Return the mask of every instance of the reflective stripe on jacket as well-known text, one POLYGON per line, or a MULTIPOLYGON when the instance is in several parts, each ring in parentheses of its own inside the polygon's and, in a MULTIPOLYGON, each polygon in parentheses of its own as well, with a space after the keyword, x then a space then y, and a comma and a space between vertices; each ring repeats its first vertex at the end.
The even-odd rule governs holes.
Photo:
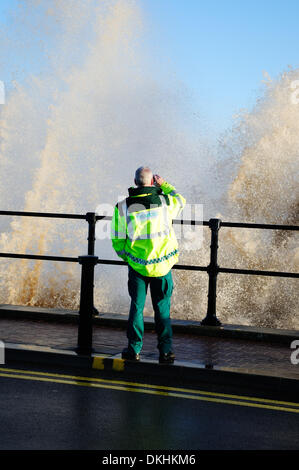
POLYGON ((160 188, 153 186, 138 188, 129 188, 129 197, 118 203, 115 207, 111 227, 111 238, 113 247, 117 254, 134 269, 144 276, 156 277, 166 275, 173 265, 178 262, 178 243, 173 229, 172 222, 180 213, 187 201, 168 183, 164 182, 160 188))

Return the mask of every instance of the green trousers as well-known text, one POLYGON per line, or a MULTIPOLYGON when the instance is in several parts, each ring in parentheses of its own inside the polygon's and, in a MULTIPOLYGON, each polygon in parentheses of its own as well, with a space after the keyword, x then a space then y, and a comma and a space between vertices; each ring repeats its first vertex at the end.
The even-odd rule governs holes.
POLYGON ((170 316, 170 304, 173 287, 172 275, 170 270, 166 275, 159 277, 147 277, 143 276, 129 266, 128 285, 128 289, 131 300, 127 331, 128 343, 128 348, 136 354, 141 352, 143 344, 144 326, 143 313, 148 287, 149 285, 155 318, 155 326, 158 339, 158 348, 161 354, 170 352, 172 347, 172 330, 170 316))

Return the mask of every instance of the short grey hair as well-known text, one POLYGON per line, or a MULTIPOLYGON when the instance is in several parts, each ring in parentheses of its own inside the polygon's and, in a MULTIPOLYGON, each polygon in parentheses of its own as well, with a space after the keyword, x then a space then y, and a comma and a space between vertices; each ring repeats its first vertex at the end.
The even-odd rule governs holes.
POLYGON ((152 170, 148 167, 144 167, 142 166, 137 169, 135 173, 135 182, 137 186, 146 186, 151 185, 151 183, 153 176, 152 170))

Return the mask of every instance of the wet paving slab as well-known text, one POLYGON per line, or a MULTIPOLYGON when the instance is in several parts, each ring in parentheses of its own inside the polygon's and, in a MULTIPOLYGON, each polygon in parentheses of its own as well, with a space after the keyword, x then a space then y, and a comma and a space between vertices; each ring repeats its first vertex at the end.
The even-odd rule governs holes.
MULTIPOLYGON (((179 333, 175 332, 173 338, 173 347, 177 360, 201 365, 253 370, 268 374, 277 374, 299 379, 299 364, 292 364, 291 359, 292 350, 289 344, 281 344, 274 342, 268 342, 230 338, 225 338, 213 336, 202 336, 197 334, 179 333)), ((74 350, 77 345, 77 335, 78 329, 76 324, 37 320, 0 318, 0 339, 5 342, 41 346, 65 350, 74 350)), ((94 325, 93 330, 93 347, 96 353, 113 355, 118 354, 127 346, 126 332, 125 328, 94 325)), ((140 358, 158 360, 157 339, 155 332, 151 330, 145 330, 143 350, 140 358)))

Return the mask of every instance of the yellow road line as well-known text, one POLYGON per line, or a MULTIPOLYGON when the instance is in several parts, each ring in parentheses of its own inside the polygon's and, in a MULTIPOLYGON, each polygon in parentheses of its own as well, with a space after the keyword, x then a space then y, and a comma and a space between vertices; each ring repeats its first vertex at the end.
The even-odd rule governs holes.
POLYGON ((196 389, 189 389, 177 387, 166 386, 133 382, 129 382, 121 380, 105 379, 95 377, 77 376, 54 373, 37 371, 33 371, 14 369, 0 367, 0 371, 43 376, 56 377, 78 381, 82 381, 99 383, 117 385, 122 385, 147 389, 164 390, 170 392, 179 392, 194 395, 204 395, 210 397, 223 398, 227 398, 235 400, 243 400, 274 405, 282 405, 294 407, 299 407, 299 403, 274 400, 263 398, 240 395, 227 394, 214 392, 209 392, 196 389))
MULTIPOLYGON (((299 413, 299 408, 291 408, 280 406, 261 404, 263 403, 257 403, 242 401, 237 401, 228 399, 214 398, 205 396, 201 396, 184 393, 176 393, 172 391, 167 391, 153 390, 142 388, 144 384, 139 384, 141 388, 134 388, 127 386, 115 385, 111 383, 105 383, 91 382, 92 378, 74 376, 75 380, 67 379, 63 377, 73 377, 71 376, 65 376, 61 375, 62 379, 45 377, 39 376, 25 375, 25 371, 21 371, 21 374, 17 373, 0 373, 0 377, 3 377, 46 382, 57 383, 61 383, 80 386, 85 386, 93 388, 99 388, 134 392, 154 395, 188 399, 218 403, 227 404, 275 410, 276 411, 283 411, 295 413, 299 413)), ((37 374, 39 373, 35 371, 30 371, 30 375, 33 372, 37 374)), ((60 374, 55 374, 56 378, 60 374)), ((40 374, 47 375, 46 373, 42 373, 40 374)), ((293 405, 298 406, 297 404, 293 403, 293 405)), ((14 369, 10 369, 11 372, 14 369)), ((181 391, 183 389, 177 389, 181 391)))

